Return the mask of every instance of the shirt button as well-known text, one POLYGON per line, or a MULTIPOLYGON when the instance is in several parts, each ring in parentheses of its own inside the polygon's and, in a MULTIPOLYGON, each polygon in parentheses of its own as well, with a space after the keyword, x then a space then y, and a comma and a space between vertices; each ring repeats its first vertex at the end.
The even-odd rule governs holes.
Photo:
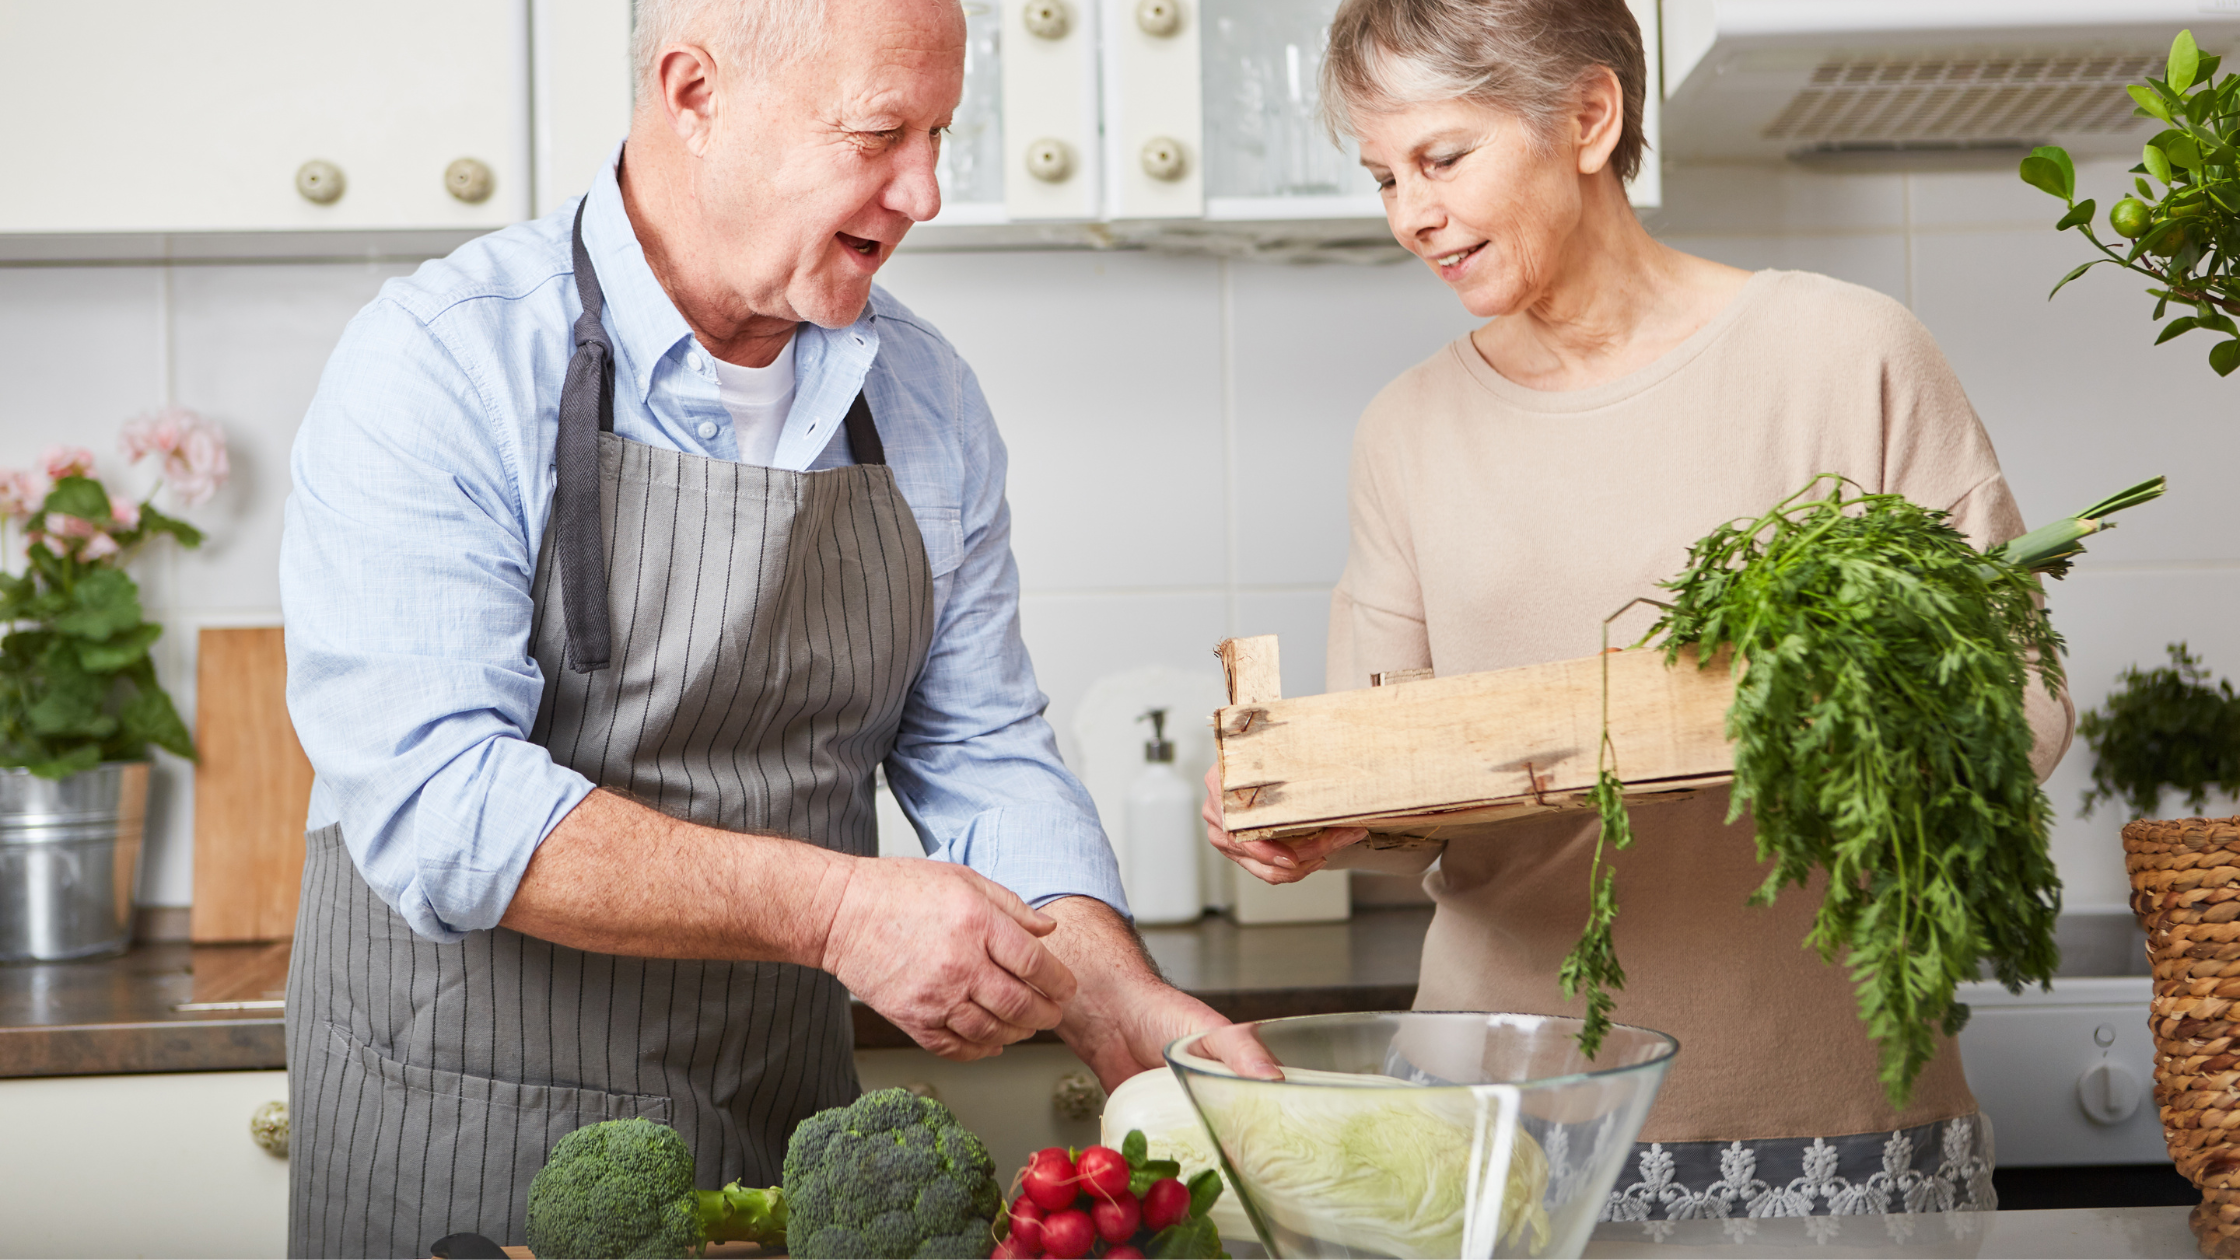
POLYGON ((688 357, 687 362, 690 369, 696 372, 705 373, 708 369, 707 361, 704 356, 697 352, 693 352, 688 357))
POLYGON ((718 431, 718 427, 713 421, 702 421, 697 428, 698 436, 703 439, 713 439, 718 431))

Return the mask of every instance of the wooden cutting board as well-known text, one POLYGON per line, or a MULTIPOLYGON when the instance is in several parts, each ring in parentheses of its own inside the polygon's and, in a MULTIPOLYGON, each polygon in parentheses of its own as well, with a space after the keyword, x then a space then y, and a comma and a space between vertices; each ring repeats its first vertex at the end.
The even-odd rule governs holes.
POLYGON ((280 940, 292 937, 305 854, 303 831, 313 776, 285 708, 286 658, 281 627, 205 629, 200 632, 195 737, 200 758, 194 777, 194 889, 189 934, 197 943, 280 940))

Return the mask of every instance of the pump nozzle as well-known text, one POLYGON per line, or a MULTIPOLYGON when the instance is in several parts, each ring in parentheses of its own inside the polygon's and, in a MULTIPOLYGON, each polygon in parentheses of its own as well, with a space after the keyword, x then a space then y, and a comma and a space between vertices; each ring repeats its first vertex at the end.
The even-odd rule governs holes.
POLYGON ((1154 707, 1138 717, 1137 722, 1150 721, 1154 729, 1154 738, 1145 744, 1145 754, 1147 762, 1172 763, 1175 759, 1175 748, 1173 742, 1164 737, 1164 725, 1168 710, 1154 707))

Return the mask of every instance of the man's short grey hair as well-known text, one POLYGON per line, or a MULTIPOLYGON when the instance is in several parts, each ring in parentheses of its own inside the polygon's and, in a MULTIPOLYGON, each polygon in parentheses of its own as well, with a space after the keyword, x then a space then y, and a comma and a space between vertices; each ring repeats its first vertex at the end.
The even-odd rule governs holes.
POLYGON ((634 0, 631 52, 634 84, 641 100, 653 81, 660 50, 671 44, 699 39, 718 55, 756 74, 823 51, 829 38, 828 0, 634 0))
POLYGON ((1494 107, 1522 117, 1539 137, 1550 137, 1576 100, 1574 92, 1582 77, 1600 66, 1614 72, 1623 93, 1623 130, 1610 162, 1622 180, 1637 174, 1646 146, 1641 115, 1648 81, 1642 36, 1625 0, 1345 0, 1334 18, 1321 76, 1323 118, 1335 137, 1356 132, 1352 116, 1391 107, 1463 99, 1494 107))

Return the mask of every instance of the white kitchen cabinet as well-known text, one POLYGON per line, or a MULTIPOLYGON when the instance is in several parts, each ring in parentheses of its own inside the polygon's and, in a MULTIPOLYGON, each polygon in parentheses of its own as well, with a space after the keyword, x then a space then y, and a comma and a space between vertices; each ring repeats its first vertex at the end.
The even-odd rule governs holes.
POLYGON ((374 6, 261 0, 0 0, 0 166, 11 174, 0 208, 0 233, 46 233, 495 228, 526 216, 531 204, 528 8, 524 0, 393 0, 374 6))
POLYGON ((530 0, 535 169, 534 214, 541 216, 586 191, 628 130, 633 104, 633 85, 629 48, 632 25, 630 0, 530 0))
POLYGON ((0 1257, 280 1257, 286 1252, 288 1166, 285 1159, 266 1152, 251 1137, 250 1117, 264 1102, 287 1099, 287 1075, 282 1070, 0 1079, 0 1257))

